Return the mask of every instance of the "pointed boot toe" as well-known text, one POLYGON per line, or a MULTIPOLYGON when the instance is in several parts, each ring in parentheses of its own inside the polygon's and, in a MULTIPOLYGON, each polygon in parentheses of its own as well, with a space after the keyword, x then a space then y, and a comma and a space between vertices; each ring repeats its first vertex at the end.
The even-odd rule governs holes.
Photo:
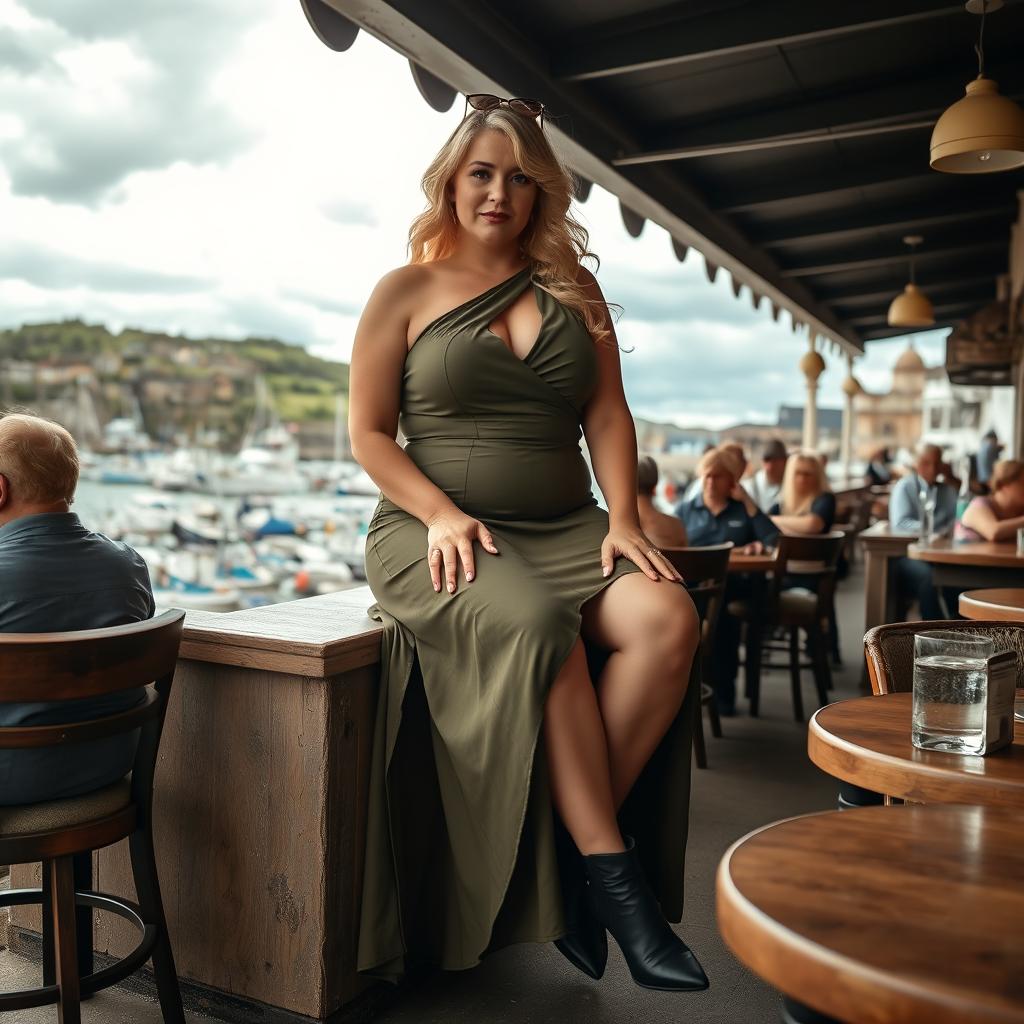
POLYGON ((562 829, 559 833, 559 866, 567 931, 565 935, 553 941, 556 948, 575 967, 593 979, 600 979, 604 974, 608 951, 606 930, 594 915, 588 889, 587 876, 582 857, 567 833, 562 829))
POLYGON ((607 960, 607 940, 605 932, 601 927, 599 937, 595 934, 588 935, 581 933, 569 932, 561 938, 554 940, 554 944, 564 957, 578 969, 597 981, 603 976, 607 960))
POLYGON ((563 887, 567 930, 566 935, 554 941, 554 945, 570 963, 595 980, 603 977, 608 955, 606 929, 595 917, 587 891, 588 887, 581 863, 579 874, 575 879, 568 879, 563 887))
POLYGON ((619 944, 634 981, 642 987, 666 991, 699 991, 709 988, 708 979, 694 954, 674 932, 664 917, 645 879, 631 838, 626 837, 626 851, 619 853, 586 855, 584 861, 590 883, 588 890, 597 920, 605 926, 619 944))

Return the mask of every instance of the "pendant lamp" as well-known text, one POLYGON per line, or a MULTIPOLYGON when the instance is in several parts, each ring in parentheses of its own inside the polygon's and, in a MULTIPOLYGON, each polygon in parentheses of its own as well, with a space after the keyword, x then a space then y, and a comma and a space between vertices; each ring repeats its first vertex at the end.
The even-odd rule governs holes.
POLYGON ((930 152, 930 166, 937 171, 961 174, 993 173, 1024 167, 1024 111, 1013 101, 999 94, 997 83, 984 75, 983 35, 986 14, 1003 6, 1003 0, 970 0, 966 5, 969 12, 981 15, 981 25, 976 49, 979 65, 978 77, 966 85, 966 96, 949 107, 941 116, 933 129, 930 152))
POLYGON ((910 268, 910 281, 902 292, 893 299, 888 310, 887 322, 892 327, 923 327, 932 326, 935 322, 933 306, 925 294, 918 289, 915 282, 914 261, 914 248, 924 240, 921 236, 905 236, 903 240, 911 249, 910 268))

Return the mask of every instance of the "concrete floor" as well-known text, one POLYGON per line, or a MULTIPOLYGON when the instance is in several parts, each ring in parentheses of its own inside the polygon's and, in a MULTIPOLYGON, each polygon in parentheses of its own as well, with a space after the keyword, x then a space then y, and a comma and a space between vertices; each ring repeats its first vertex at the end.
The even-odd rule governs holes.
MULTIPOLYGON (((678 995, 647 991, 634 985, 613 942, 604 979, 595 983, 575 970, 550 946, 520 946, 498 952, 472 971, 440 974, 407 991, 374 1019, 379 1024, 646 1024, 678 1024, 683 1020, 712 1024, 775 1024, 779 1019, 779 996, 735 960, 718 937, 715 920, 714 877, 721 856, 733 841, 763 824, 800 813, 835 807, 836 784, 811 765, 806 755, 806 727, 792 720, 787 671, 773 670, 762 678, 762 713, 757 720, 742 715, 722 722, 725 734, 719 741, 708 736, 709 770, 694 771, 690 836, 687 857, 687 907, 679 932, 700 958, 712 984, 707 992, 678 995)), ((837 598, 844 666, 835 672, 834 700, 859 696, 864 609, 863 580, 857 571, 841 585, 837 598)), ((115 988, 82 1005, 85 1024, 159 1024, 159 1007, 138 996, 115 988)), ((6 990, 38 984, 39 967, 0 949, 0 987, 6 990)), ((57 1020, 54 1008, 19 1012, 16 1024, 50 1024, 57 1020)), ((805 708, 814 708, 812 681, 807 672, 804 692, 805 708)), ((190 1021, 211 1019, 191 1012, 190 1021)))

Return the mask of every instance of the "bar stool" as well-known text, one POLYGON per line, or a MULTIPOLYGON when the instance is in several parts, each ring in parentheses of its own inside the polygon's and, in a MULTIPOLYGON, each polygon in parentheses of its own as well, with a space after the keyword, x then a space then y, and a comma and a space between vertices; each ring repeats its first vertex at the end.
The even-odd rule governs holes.
POLYGON ((59 1024, 80 1024, 80 998, 121 981, 152 958, 164 1024, 186 1024, 159 889, 152 834, 152 789, 157 754, 183 628, 184 612, 175 609, 149 621, 104 629, 62 633, 0 635, 0 702, 67 701, 145 687, 145 699, 139 706, 105 717, 62 724, 0 727, 0 748, 52 748, 139 732, 131 775, 105 788, 79 796, 0 809, 0 862, 11 864, 43 862, 43 888, 0 892, 0 907, 44 905, 44 986, 0 995, 0 1013, 57 1003, 59 1024), (79 977, 79 933, 89 944, 81 959, 91 963, 91 930, 76 928, 76 907, 109 911, 131 922, 140 932, 140 943, 130 954, 106 968, 79 977), (74 862, 127 837, 138 903, 94 891, 76 892, 74 862))

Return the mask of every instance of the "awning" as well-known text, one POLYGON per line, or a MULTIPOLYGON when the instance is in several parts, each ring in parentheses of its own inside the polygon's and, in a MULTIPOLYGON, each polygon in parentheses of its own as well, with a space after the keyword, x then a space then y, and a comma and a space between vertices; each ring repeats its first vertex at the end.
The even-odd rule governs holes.
MULTIPOLYGON (((595 181, 620 199, 625 227, 636 236, 647 218, 668 230, 677 258, 692 247, 703 255, 710 279, 722 268, 732 275, 734 292, 747 284, 757 304, 763 298, 817 335, 857 355, 865 340, 907 333, 886 325, 887 306, 908 280, 905 233, 925 236, 917 255, 917 281, 935 305, 936 327, 951 326, 995 296, 995 276, 1005 272, 1021 172, 958 176, 930 170, 927 147, 934 122, 977 73, 973 45, 979 22, 960 3, 941 0, 770 0, 516 0, 516 4, 487 0, 302 0, 313 25, 328 45, 345 49, 361 27, 408 57, 421 93, 437 110, 449 109, 457 91, 540 97, 553 112, 552 130, 561 153, 581 178, 581 200, 595 181)), ((987 72, 1011 98, 1024 98, 1024 3, 1012 2, 989 17, 986 39, 987 72)))

